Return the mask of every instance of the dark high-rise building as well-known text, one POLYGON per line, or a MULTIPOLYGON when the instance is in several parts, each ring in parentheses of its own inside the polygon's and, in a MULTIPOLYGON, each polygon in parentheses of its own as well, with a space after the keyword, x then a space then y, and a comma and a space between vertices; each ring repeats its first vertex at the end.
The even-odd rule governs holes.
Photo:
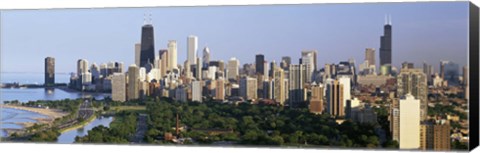
POLYGON ((53 86, 55 83, 55 59, 52 57, 48 57, 46 58, 45 59, 45 80, 44 85, 47 86, 53 86))
POLYGON ((257 54, 255 60, 255 62, 256 74, 260 74, 265 75, 264 72, 264 65, 265 59, 263 54, 257 54))
POLYGON ((392 64, 392 32, 391 19, 389 19, 384 26, 384 35, 380 37, 380 53, 379 51, 380 59, 380 66, 387 64, 392 64))
POLYGON ((146 24, 143 26, 142 27, 141 42, 140 61, 140 65, 137 67, 143 67, 148 63, 154 63, 155 58, 154 41, 154 30, 152 25, 150 24, 146 24))

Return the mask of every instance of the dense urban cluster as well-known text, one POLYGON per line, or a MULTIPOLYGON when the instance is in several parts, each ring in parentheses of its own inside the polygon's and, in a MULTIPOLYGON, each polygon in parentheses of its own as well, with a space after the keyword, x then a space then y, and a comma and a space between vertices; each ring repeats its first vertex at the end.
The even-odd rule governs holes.
MULTIPOLYGON (((459 149, 468 142, 468 121, 466 117, 469 94, 468 67, 464 66, 460 75, 458 64, 445 60, 440 61, 439 70, 435 71, 431 64, 424 62, 422 67, 415 66, 413 62, 403 62, 400 69, 392 65, 392 26, 389 20, 384 27, 384 34, 380 37, 379 62, 377 67, 375 48, 366 48, 364 61, 357 67, 354 58, 336 63, 328 63, 321 67, 317 59, 319 52, 315 50, 306 50, 299 52, 298 64, 288 56, 282 57, 279 63, 266 61, 263 54, 254 55, 255 62, 241 64, 238 58, 233 57, 227 61, 210 59, 212 53, 208 47, 204 47, 202 56, 198 56, 198 37, 193 35, 187 37, 187 60, 180 66, 177 61, 177 42, 173 40, 168 41, 166 48, 155 51, 153 24, 146 22, 142 28, 141 43, 135 44, 135 62, 125 70, 123 62, 110 62, 99 66, 94 63, 90 67, 87 59, 79 59, 77 63, 77 73, 72 73, 69 88, 85 91, 110 92, 112 100, 117 102, 144 101, 150 99, 167 98, 186 104, 155 104, 147 104, 148 123, 149 129, 146 138, 148 142, 164 142, 189 143, 193 141, 208 143, 232 141, 248 144, 294 144, 309 143, 319 145, 327 145, 359 147, 393 146, 402 149, 448 150, 459 149), (172 131, 175 119, 181 118, 181 123, 177 123, 176 132, 172 131), (352 124, 365 131, 343 127, 352 124), (223 109, 224 103, 231 105, 228 110, 223 109), (172 110, 174 105, 184 110, 172 110), (180 130, 186 127, 190 128, 188 132, 180 130), (353 138, 356 133, 364 135, 353 138), (310 114, 305 114, 304 110, 308 110, 310 114)), ((54 59, 49 56, 46 60, 46 85, 53 84, 54 70, 54 59)))

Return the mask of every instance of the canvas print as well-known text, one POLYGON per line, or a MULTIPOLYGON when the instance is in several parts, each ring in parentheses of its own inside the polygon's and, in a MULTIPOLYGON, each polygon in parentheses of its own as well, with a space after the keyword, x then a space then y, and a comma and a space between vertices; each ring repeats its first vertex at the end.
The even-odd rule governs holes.
POLYGON ((287 5, 168 7, 73 9, 1 10, 1 37, 1 141, 6 142, 68 144, 172 145, 199 146, 288 147, 329 149, 333 148, 399 150, 467 151, 469 144, 469 65, 468 60, 469 2, 419 2, 412 3, 303 4, 287 5))

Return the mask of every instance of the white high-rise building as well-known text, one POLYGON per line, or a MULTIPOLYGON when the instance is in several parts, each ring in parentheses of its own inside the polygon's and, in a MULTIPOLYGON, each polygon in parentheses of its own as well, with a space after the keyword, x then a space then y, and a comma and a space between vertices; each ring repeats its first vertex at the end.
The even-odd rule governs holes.
POLYGON ((402 149, 419 149, 420 145, 420 100, 414 98, 414 96, 410 94, 406 94, 403 99, 401 99, 399 104, 400 118, 399 144, 399 148, 402 149))
POLYGON ((312 76, 314 72, 315 65, 314 60, 314 55, 313 57, 312 53, 305 53, 307 54, 303 54, 302 59, 302 64, 305 65, 306 68, 305 73, 305 81, 311 83, 312 81, 312 76))
POLYGON ((140 65, 140 61, 141 49, 141 45, 140 43, 136 43, 135 46, 135 63, 136 65, 140 65))
POLYGON ((347 100, 351 99, 351 81, 349 77, 343 76, 338 79, 340 84, 343 85, 343 106, 346 107, 347 105, 347 100))
POLYGON ((202 81, 193 81, 192 84, 192 101, 195 101, 202 102, 202 81))
POLYGON ((139 70, 139 80, 142 82, 146 81, 146 74, 147 76, 146 69, 144 67, 140 67, 139 70))
POLYGON ((208 69, 207 78, 205 79, 215 80, 215 74, 217 71, 217 67, 215 66, 209 66, 208 69))
POLYGON ((268 77, 269 75, 269 65, 267 61, 265 59, 264 64, 263 68, 264 68, 263 70, 264 72, 263 71, 264 77, 268 77))
POLYGON ((149 84, 152 80, 156 80, 158 83, 161 78, 160 72, 158 68, 154 68, 147 74, 146 75, 146 80, 149 84))
POLYGON ((114 73, 112 79, 112 100, 115 101, 123 102, 126 101, 126 81, 125 74, 121 73, 114 73))
POLYGON ((239 75, 239 71, 240 61, 234 57, 232 58, 228 61, 227 70, 227 78, 230 79, 234 80, 237 79, 238 75, 239 75))
POLYGON ((207 47, 205 47, 203 51, 203 67, 209 66, 208 65, 210 61, 210 49, 207 47))
POLYGON ((169 40, 168 45, 168 58, 169 56, 168 60, 169 64, 168 65, 168 70, 178 69, 177 68, 177 63, 178 65, 177 60, 177 42, 174 40, 169 40))
POLYGON ((198 47, 198 37, 193 35, 189 35, 187 39, 188 46, 187 47, 187 60, 188 60, 190 64, 194 65, 197 64, 196 59, 198 47))
POLYGON ((81 73, 82 85, 90 85, 92 81, 92 74, 89 72, 84 72, 86 73, 81 73))
POLYGON ((79 75, 79 76, 83 73, 87 73, 89 70, 88 61, 84 59, 79 59, 77 62, 77 75, 79 75))

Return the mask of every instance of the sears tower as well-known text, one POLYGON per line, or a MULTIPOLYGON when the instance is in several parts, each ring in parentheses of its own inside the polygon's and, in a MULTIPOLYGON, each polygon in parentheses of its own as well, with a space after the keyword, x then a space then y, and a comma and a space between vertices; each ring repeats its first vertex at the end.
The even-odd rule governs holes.
POLYGON ((145 19, 145 23, 143 27, 142 25, 141 40, 140 64, 139 67, 145 67, 147 63, 148 64, 153 64, 155 59, 154 46, 154 32, 153 27, 151 23, 151 19, 150 17, 150 22, 147 22, 145 19))
POLYGON ((380 47, 379 51, 380 57, 380 66, 382 66, 388 64, 392 65, 392 34, 391 17, 386 19, 384 27, 384 35, 380 37, 380 47))

